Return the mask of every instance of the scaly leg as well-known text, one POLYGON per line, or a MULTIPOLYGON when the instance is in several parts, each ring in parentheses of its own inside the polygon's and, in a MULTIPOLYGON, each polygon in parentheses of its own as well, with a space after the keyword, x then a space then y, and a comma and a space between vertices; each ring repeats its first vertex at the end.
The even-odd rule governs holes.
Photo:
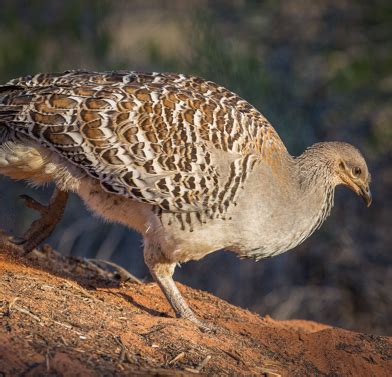
POLYGON ((175 312, 177 317, 184 318, 193 322, 202 330, 210 330, 210 328, 197 318, 184 299, 178 289, 172 277, 175 269, 176 264, 165 260, 165 257, 163 256, 159 246, 150 243, 146 240, 144 251, 144 258, 152 276, 163 292, 175 312))
POLYGON ((22 200, 23 199, 26 206, 41 213, 41 217, 33 222, 30 227, 23 236, 22 242, 14 242, 22 244, 25 254, 30 252, 42 242, 47 239, 63 216, 68 197, 68 193, 55 188, 51 198, 49 204, 46 206, 26 195, 21 195, 22 200))

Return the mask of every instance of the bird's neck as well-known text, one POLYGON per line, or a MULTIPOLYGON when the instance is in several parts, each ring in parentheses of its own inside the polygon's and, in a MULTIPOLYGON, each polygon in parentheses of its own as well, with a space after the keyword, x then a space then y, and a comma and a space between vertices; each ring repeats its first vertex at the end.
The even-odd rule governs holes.
POLYGON ((240 223, 245 225, 239 233, 244 235, 250 233, 253 237, 242 239, 240 243, 234 246, 234 250, 240 250, 241 255, 258 259, 279 254, 289 250, 300 244, 319 228, 329 214, 333 205, 334 193, 334 186, 331 181, 330 167, 327 160, 307 151, 302 155, 295 158, 286 153, 282 154, 272 161, 273 165, 260 165, 260 173, 254 175, 254 183, 258 189, 248 190, 255 193, 253 200, 246 196, 240 206, 241 212, 236 214, 237 218, 253 216, 254 227, 250 231, 245 220, 240 223), (271 189, 271 184, 277 189, 271 189), (259 202, 259 207, 253 204, 259 202))
POLYGON ((336 184, 334 180, 333 162, 323 148, 315 146, 308 149, 301 155, 294 159, 296 166, 299 189, 304 199, 304 204, 306 208, 309 202, 309 210, 313 213, 312 226, 307 237, 311 235, 315 230, 319 228, 330 213, 334 203, 334 193, 336 184))
POLYGON ((334 185, 334 179, 335 175, 334 170, 334 162, 333 153, 330 148, 330 143, 317 143, 308 148, 299 156, 294 159, 299 170, 299 175, 304 184, 312 185, 311 182, 316 181, 320 183, 324 181, 324 185, 334 185))

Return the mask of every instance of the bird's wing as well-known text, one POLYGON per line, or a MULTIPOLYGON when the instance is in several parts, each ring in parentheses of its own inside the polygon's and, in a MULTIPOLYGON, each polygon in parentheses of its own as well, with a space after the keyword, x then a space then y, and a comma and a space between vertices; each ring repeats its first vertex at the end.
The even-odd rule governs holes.
POLYGON ((254 163, 263 153, 263 147, 267 143, 278 149, 284 147, 279 137, 265 118, 248 103, 223 87, 196 77, 172 74, 121 72, 100 73, 81 71, 70 71, 60 74, 42 74, 12 80, 0 89, 0 122, 32 138, 44 146, 56 151, 72 163, 82 168, 91 176, 99 180, 104 190, 158 206, 165 210, 177 212, 224 210, 231 203, 254 163), (233 156, 226 174, 223 178, 215 156, 222 153, 233 156))

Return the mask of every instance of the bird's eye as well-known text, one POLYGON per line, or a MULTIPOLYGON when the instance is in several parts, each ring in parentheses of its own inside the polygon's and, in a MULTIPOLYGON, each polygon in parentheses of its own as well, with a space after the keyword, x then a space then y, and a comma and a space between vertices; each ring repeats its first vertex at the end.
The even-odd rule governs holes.
POLYGON ((352 169, 352 173, 354 177, 359 177, 361 174, 361 169, 359 167, 355 167, 352 169))

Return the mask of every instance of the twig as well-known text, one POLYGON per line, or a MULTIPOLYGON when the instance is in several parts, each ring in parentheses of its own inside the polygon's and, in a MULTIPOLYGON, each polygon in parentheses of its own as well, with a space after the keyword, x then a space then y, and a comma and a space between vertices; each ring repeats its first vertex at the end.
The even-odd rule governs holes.
POLYGON ((119 363, 122 364, 125 358, 126 350, 125 346, 122 341, 120 337, 118 336, 114 336, 114 339, 118 345, 119 345, 121 349, 119 357, 119 363))
POLYGON ((160 331, 169 325, 160 325, 156 326, 151 330, 147 332, 143 333, 138 334, 142 336, 144 336, 142 337, 147 336, 158 331, 160 331))
POLYGON ((143 282, 124 268, 114 263, 115 262, 108 261, 101 259, 86 259, 90 262, 94 262, 93 263, 97 262, 101 263, 106 264, 116 269, 118 273, 120 276, 122 282, 125 282, 132 281, 138 284, 143 284, 143 282))
POLYGON ((185 352, 182 352, 180 353, 167 363, 169 364, 167 365, 171 365, 175 363, 181 359, 185 356, 185 352))
POLYGON ((20 299, 19 297, 15 297, 12 301, 11 300, 8 306, 8 314, 10 314, 13 306, 17 300, 21 300, 20 299))
POLYGON ((135 362, 130 355, 127 349, 120 336, 113 335, 114 339, 121 349, 119 357, 119 362, 120 364, 124 362, 125 360, 129 363, 131 364, 135 362))
POLYGON ((198 366, 196 369, 196 371, 197 369, 200 373, 201 371, 207 364, 211 358, 212 357, 211 355, 207 355, 204 359, 198 366))
POLYGON ((84 336, 84 334, 74 329, 73 326, 65 323, 59 322, 55 320, 49 319, 51 318, 45 318, 52 322, 69 330, 70 330, 80 336, 84 336))
POLYGON ((280 377, 282 376, 280 372, 278 371, 279 369, 279 367, 275 362, 271 361, 271 362, 266 360, 263 363, 264 366, 262 367, 261 372, 262 372, 264 377, 280 377))
POLYGON ((263 376, 266 377, 280 377, 283 376, 279 373, 269 370, 264 370, 263 368, 263 376))
POLYGON ((194 368, 191 368, 187 367, 185 368, 184 369, 184 370, 191 373, 198 374, 200 373, 200 371, 194 368))
POLYGON ((64 323, 59 322, 55 320, 52 320, 52 322, 56 324, 66 328, 68 329, 72 329, 72 326, 64 323))
POLYGON ((14 304, 13 310, 15 310, 28 315, 34 319, 39 322, 41 322, 41 319, 37 316, 33 314, 28 310, 21 307, 19 307, 15 305, 14 304))
POLYGON ((199 374, 201 371, 207 364, 211 358, 211 355, 207 355, 199 365, 195 368, 187 368, 189 367, 184 368, 184 370, 190 372, 190 373, 199 374))
POLYGON ((88 293, 85 289, 82 288, 77 285, 70 282, 66 280, 65 279, 65 284, 72 287, 80 292, 85 296, 88 298, 92 299, 95 302, 102 302, 101 300, 88 293))
MULTIPOLYGON (((46 320, 63 327, 79 335, 84 336, 84 334, 74 329, 71 325, 54 320, 50 318, 46 317, 41 318, 34 314, 28 310, 22 307, 15 305, 15 302, 21 298, 17 297, 16 297, 9 303, 8 308, 8 313, 10 314, 12 310, 15 310, 27 315, 28 315, 37 321, 41 323, 44 319, 46 322, 46 320)), ((62 338, 63 341, 65 345, 67 345, 64 339, 62 338)))
POLYGON ((49 353, 49 349, 48 347, 46 354, 45 353, 46 364, 46 368, 49 373, 50 367, 50 362, 49 353))
POLYGON ((234 354, 229 351, 223 350, 222 351, 235 360, 239 363, 241 363, 245 364, 241 358, 234 354))
POLYGON ((64 337, 61 335, 60 338, 65 346, 66 346, 67 348, 68 344, 64 337))

